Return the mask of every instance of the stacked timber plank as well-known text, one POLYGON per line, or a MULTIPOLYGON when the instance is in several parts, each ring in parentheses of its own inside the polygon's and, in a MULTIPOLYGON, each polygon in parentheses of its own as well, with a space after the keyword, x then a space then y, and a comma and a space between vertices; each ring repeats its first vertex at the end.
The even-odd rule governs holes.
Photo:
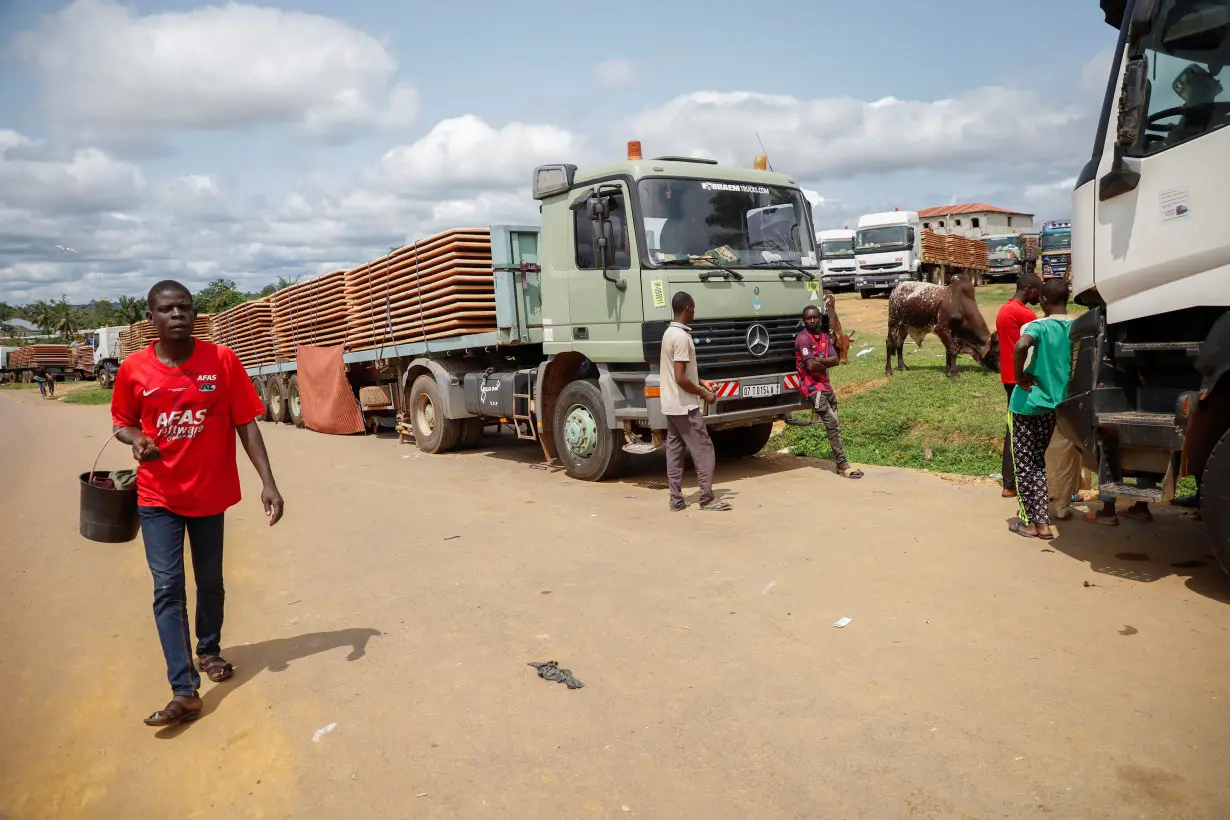
POLYGON ((490 332, 497 328, 489 228, 463 228, 444 232, 396 250, 387 255, 345 272, 345 296, 348 309, 348 350, 363 350, 413 341, 490 332))
POLYGON ((930 264, 947 264, 947 248, 944 236, 929 230, 923 230, 921 241, 923 261, 930 264))
POLYGON ((989 254, 986 245, 980 241, 953 234, 941 235, 925 229, 922 233, 922 260, 927 263, 976 270, 989 270, 989 254))
POLYGON ((23 366, 32 367, 55 367, 70 368, 72 364, 72 351, 68 345, 50 344, 35 344, 20 349, 23 366))
POLYGON ((72 348, 72 368, 77 370, 86 371, 92 371, 94 366, 94 350, 91 344, 79 344, 72 348))
POLYGON ((296 345, 329 346, 346 344, 348 326, 347 307, 344 290, 346 272, 339 270, 297 283, 274 293, 271 297, 275 347, 276 355, 283 359, 294 359, 296 345))
POLYGON ((271 295, 260 299, 243 303, 213 316, 213 342, 232 348, 245 368, 274 363, 273 303, 271 295))
MULTIPOLYGON (((128 336, 126 341, 127 355, 146 348, 158 338, 156 328, 150 320, 141 320, 132 324, 127 331, 128 336)), ((194 338, 211 341, 213 314, 198 314, 195 318, 192 334, 194 338)), ((120 337, 123 344, 125 331, 121 331, 120 337)))
POLYGON ((7 357, 8 367, 14 369, 28 367, 28 354, 25 347, 20 347, 11 351, 7 357))

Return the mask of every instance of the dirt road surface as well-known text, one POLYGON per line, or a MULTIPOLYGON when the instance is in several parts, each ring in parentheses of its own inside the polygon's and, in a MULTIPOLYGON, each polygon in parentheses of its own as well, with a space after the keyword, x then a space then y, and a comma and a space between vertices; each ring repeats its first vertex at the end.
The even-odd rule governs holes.
MULTIPOLYGON (((78 482, 110 428, 106 407, 69 407, 13 392, 0 394, 4 476, 0 537, 0 815, 6 818, 530 818, 1213 818, 1230 816, 1224 757, 1230 745, 1230 585, 1212 565, 1197 522, 1175 514, 1113 530, 1066 523, 1050 546, 1006 532, 1013 509, 991 485, 965 486, 901 470, 871 468, 861 483, 837 478, 821 462, 764 457, 718 470, 736 509, 730 513, 669 514, 658 461, 623 482, 592 486, 531 466, 538 451, 510 442, 482 451, 431 458, 388 438, 333 438, 283 426, 263 427, 289 511, 282 525, 266 527, 251 466, 241 465, 247 499, 228 516, 226 656, 239 667, 234 680, 204 688, 205 717, 183 730, 150 730, 140 721, 169 697, 150 609, 152 589, 140 542, 103 546, 78 537, 78 482), (558 660, 586 684, 576 691, 538 679, 526 662, 558 660)), ((126 449, 112 445, 102 466, 129 465, 126 449)))

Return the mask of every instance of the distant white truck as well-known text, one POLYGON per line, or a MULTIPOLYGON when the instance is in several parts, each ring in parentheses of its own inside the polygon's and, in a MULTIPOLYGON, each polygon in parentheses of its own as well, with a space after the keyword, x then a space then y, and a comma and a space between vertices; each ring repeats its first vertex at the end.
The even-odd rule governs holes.
POLYGON ((119 368, 120 360, 118 346, 119 334, 128 329, 126 325, 115 327, 103 327, 94 331, 90 340, 94 350, 94 376, 102 387, 109 388, 113 386, 116 374, 119 368))
POLYGON ((857 268, 854 286, 863 298, 869 298, 877 292, 889 293, 898 283, 919 279, 922 265, 920 220, 916 211, 893 211, 865 215, 859 218, 855 244, 857 268))
POLYGON ((832 290, 854 287, 857 274, 857 267, 855 259, 855 251, 856 231, 847 228, 823 230, 817 233, 823 288, 832 290))

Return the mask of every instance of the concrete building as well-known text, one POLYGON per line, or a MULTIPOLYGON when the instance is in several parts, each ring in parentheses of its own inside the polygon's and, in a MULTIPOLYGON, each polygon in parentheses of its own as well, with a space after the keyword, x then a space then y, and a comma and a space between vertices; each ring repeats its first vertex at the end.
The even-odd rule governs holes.
POLYGON ((923 229, 940 234, 955 234, 975 239, 988 235, 1016 233, 1023 234, 1035 233, 1033 214, 1014 211, 983 203, 971 203, 922 209, 918 213, 923 229))

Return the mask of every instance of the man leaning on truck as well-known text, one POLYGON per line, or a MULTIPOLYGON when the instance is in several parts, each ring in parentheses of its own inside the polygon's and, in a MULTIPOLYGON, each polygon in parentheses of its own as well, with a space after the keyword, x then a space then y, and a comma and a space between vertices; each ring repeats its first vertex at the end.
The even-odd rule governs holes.
POLYGON ((695 317, 695 301, 689 294, 680 290, 672 299, 674 318, 662 337, 660 360, 660 397, 662 411, 667 420, 666 454, 671 511, 683 510, 687 505, 681 489, 686 454, 691 454, 700 487, 700 509, 725 511, 732 507, 725 501, 715 501, 712 486, 712 478, 715 465, 715 450, 701 413, 697 397, 712 405, 717 397, 706 384, 699 381, 695 349, 689 325, 695 317))

